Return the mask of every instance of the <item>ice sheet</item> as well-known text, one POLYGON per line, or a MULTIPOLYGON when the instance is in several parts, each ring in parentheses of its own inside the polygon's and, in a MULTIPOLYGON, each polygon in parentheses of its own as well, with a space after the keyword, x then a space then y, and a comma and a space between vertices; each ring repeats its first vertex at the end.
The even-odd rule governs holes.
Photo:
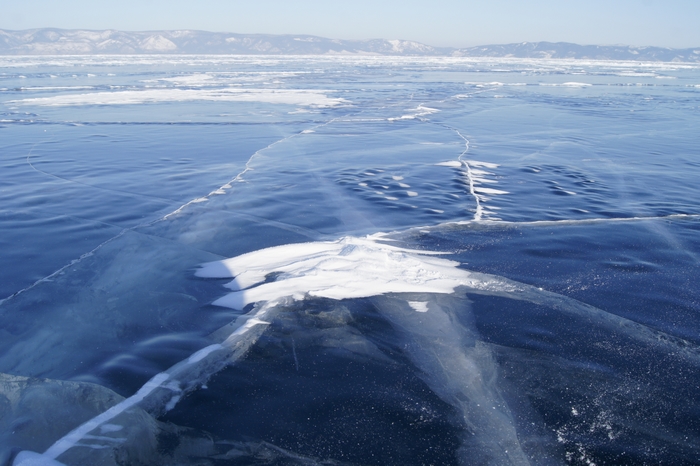
MULTIPOLYGON (((202 277, 225 277, 233 280, 229 285, 231 293, 215 303, 238 309, 256 302, 267 301, 271 306, 277 298, 291 297, 296 300, 318 297, 340 300, 364 298, 353 302, 332 303, 328 306, 361 306, 369 302, 377 306, 376 312, 389 317, 399 330, 395 336, 398 346, 413 363, 430 388, 465 414, 482 421, 485 426, 474 441, 476 452, 497 451, 492 439, 504 439, 511 445, 515 445, 513 430, 519 419, 531 420, 521 412, 510 413, 499 394, 498 369, 511 370, 505 364, 499 368, 487 345, 473 342, 478 339, 474 329, 463 323, 468 332, 446 331, 439 322, 457 318, 469 319, 468 300, 487 297, 486 301, 519 301, 513 308, 517 310, 525 301, 547 309, 546 318, 575 315, 597 329, 604 328, 602 343, 616 344, 621 339, 638 343, 629 348, 659 348, 658 353, 672 361, 679 355, 697 366, 698 355, 693 345, 655 330, 653 321, 647 326, 624 319, 603 311, 607 304, 597 308, 546 290, 510 280, 469 271, 464 268, 478 269, 470 265, 481 246, 471 241, 483 231, 492 233, 497 248, 507 248, 516 235, 504 240, 500 233, 522 232, 525 228, 594 225, 600 223, 619 224, 619 231, 624 230, 629 222, 647 222, 657 224, 679 221, 685 223, 696 222, 699 217, 693 214, 664 214, 693 210, 680 208, 672 196, 655 196, 662 183, 646 183, 647 178, 627 176, 625 159, 614 151, 619 149, 640 148, 630 139, 616 145, 610 133, 585 124, 577 128, 578 123, 595 121, 587 118, 600 112, 607 98, 620 100, 622 110, 613 115, 616 125, 635 132, 626 133, 649 143, 637 129, 647 129, 650 120, 635 119, 626 127, 627 106, 648 105, 654 94, 654 105, 667 105, 668 115, 672 120, 671 104, 658 98, 672 95, 651 88, 631 89, 603 87, 611 71, 631 69, 627 75, 647 78, 642 70, 684 69, 682 64, 596 64, 595 70, 581 70, 582 62, 530 60, 497 61, 481 60, 491 69, 479 71, 518 73, 509 79, 528 80, 527 88, 512 89, 508 83, 492 82, 493 76, 485 77, 478 90, 470 89, 469 101, 459 101, 454 94, 464 91, 463 76, 456 79, 453 87, 437 93, 433 102, 416 106, 421 96, 401 92, 408 89, 355 90, 354 74, 351 88, 339 92, 326 90, 328 82, 316 77, 297 81, 319 90, 290 92, 242 88, 218 90, 212 88, 236 81, 255 82, 256 87, 268 85, 257 82, 285 78, 280 74, 227 76, 213 73, 188 75, 152 80, 144 91, 126 91, 114 88, 115 101, 107 104, 129 103, 129 93, 134 92, 134 103, 174 102, 180 96, 192 96, 189 101, 230 98, 268 99, 260 93, 270 92, 270 98, 282 103, 287 99, 309 99, 307 103, 294 104, 309 107, 324 106, 327 98, 335 102, 312 116, 281 113, 282 121, 314 119, 314 123, 296 128, 294 134, 254 152, 243 172, 239 166, 223 179, 231 179, 221 186, 222 180, 198 190, 190 202, 178 201, 179 208, 158 214, 158 224, 148 223, 149 228, 138 232, 160 241, 166 236, 168 241, 186 243, 215 253, 187 262, 181 258, 168 262, 156 246, 148 260, 135 249, 130 261, 118 262, 111 272, 98 272, 103 288, 125 295, 133 294, 127 285, 117 289, 116 284, 134 276, 135 265, 155 271, 174 271, 167 281, 175 283, 182 276, 188 275, 187 267, 199 262, 262 248, 242 256, 205 265, 197 273, 202 277), (390 228, 403 228, 404 224, 391 224, 393 212, 404 212, 413 222, 405 224, 428 236, 402 243, 427 250, 397 247, 387 236, 356 238, 347 237, 336 241, 319 241, 349 234, 362 234, 384 227, 357 229, 356 219, 365 215, 370 221, 386 218, 390 228), (460 257, 464 265, 429 253, 438 249, 449 250, 460 257), (346 117, 353 108, 341 108, 351 100, 367 114, 365 118, 346 117), (508 95, 513 102, 495 101, 487 86, 498 87, 499 93, 508 95), (596 84, 584 92, 564 91, 564 87, 582 87, 579 78, 596 84), (562 202, 568 210, 550 203, 542 193, 570 194, 552 198, 562 202), (480 410, 486 404, 479 401, 497 402, 495 416, 480 410), (528 202, 536 207, 522 215, 512 222, 518 208, 527 207, 528 202), (150 85, 162 86, 203 87, 207 89, 157 89, 150 85), (538 120, 550 113, 555 116, 545 130, 538 120), (546 73, 553 89, 542 88, 537 82, 546 73), (566 97, 553 99, 554 105, 541 97, 543 92, 566 97), (227 216, 251 219, 248 224, 223 220, 227 216), (386 140, 397 147, 398 157, 389 156, 386 140), (401 131, 415 133, 415 138, 394 139, 401 131), (639 193, 645 193, 643 206, 628 204, 631 199, 641 199, 639 193), (387 123, 387 119, 399 115, 409 116, 399 123, 387 123), (372 160, 368 163, 351 155, 362 151, 372 160), (297 216, 295 210, 318 201, 325 199, 297 216), (312 219, 326 219, 327 223, 297 225, 312 219), (534 113, 532 118, 515 108, 521 105, 534 113), (262 230, 262 225, 275 225, 280 231, 262 230), (601 160, 598 153, 603 150, 610 153, 609 159, 601 160), (497 221, 494 215, 500 209, 506 221, 497 221), (381 128, 374 134, 360 124, 381 128), (304 232, 290 239, 284 232, 304 232), (282 219, 275 215, 285 210, 291 213, 282 219), (468 135, 475 143, 473 153, 469 148, 468 135), (304 163, 315 156, 323 163, 304 163), (285 244, 291 241, 317 241, 313 243, 285 244), (431 221, 444 222, 449 218, 456 221, 434 225, 431 221), (460 241, 450 231, 461 231, 460 241), (405 203, 408 196, 418 207, 405 203), (271 243, 286 245, 266 249, 271 243), (514 111, 501 111, 509 105, 513 106, 514 111), (645 99, 639 99, 639 92, 647 93, 645 99), (588 188, 591 202, 584 199, 588 188), (269 207, 278 204, 282 206, 276 211, 269 207), (625 165, 622 172, 614 163, 625 165), (439 108, 441 112, 421 113, 439 108), (347 101, 336 100, 337 96, 344 96, 347 101), (492 120, 480 118, 490 113, 492 120), (343 204, 343 196, 353 201, 343 204), (364 208, 360 215, 353 216, 360 208, 364 208), (589 134, 603 135, 597 140, 589 134), (634 97, 622 95, 633 91, 634 97), (153 100, 139 98, 151 95, 153 100), (606 140, 606 145, 593 144, 606 140), (421 151, 413 151, 422 144, 421 151), (589 187, 595 177, 595 186, 589 187), (660 199, 665 203, 654 205, 660 199), (465 379, 475 383, 462 383, 465 379)), ((323 77, 328 65, 363 67, 394 66, 408 71, 415 64, 438 73, 461 72, 478 61, 448 59, 384 58, 380 61, 371 58, 351 59, 308 58, 308 67, 323 77)), ((46 108, 51 105, 91 105, 90 98, 106 93, 90 94, 83 90, 27 86, 22 88, 22 95, 41 99, 58 91, 82 92, 74 96, 59 95, 55 97, 78 99, 74 103, 51 104, 46 101, 26 99, 12 102, 46 106, 36 112, 44 112, 52 117, 75 114, 75 110, 46 108)), ((204 380, 196 371, 186 376, 164 380, 152 393, 159 392, 156 412, 179 407, 185 391, 182 386, 204 380)), ((107 262, 115 256, 99 249, 78 257, 76 261, 27 289, 28 295, 42 297, 40 293, 53 290, 46 283, 65 283, 63 275, 81 263, 88 269, 95 255, 107 262)), ((55 358, 36 357, 38 345, 29 343, 42 340, 38 331, 25 346, 25 352, 9 351, 3 360, 11 360, 25 368, 45 370, 55 358)), ((190 368, 205 366, 227 352, 223 344, 219 342, 195 352, 199 346, 188 351, 181 364, 190 368)), ((86 433, 74 446, 90 440, 91 449, 100 447, 107 434, 127 428, 113 419, 86 433)), ((188 66, 213 67, 224 63, 232 67, 256 62, 254 57, 186 58, 188 66)), ((587 281, 587 269, 574 272, 571 287, 596 286, 607 293, 614 287, 608 283, 587 281)), ((180 66, 185 59, 178 57, 142 57, 134 59, 138 66, 149 64, 180 66)), ((303 372, 305 361, 297 338, 297 346, 291 341, 289 366, 303 372)), ((541 329, 534 328, 532 340, 524 339, 526 344, 540 345, 561 344, 561 339, 542 334, 541 329)), ((14 66, 46 66, 35 58, 0 57, 0 62, 8 63, 8 70, 14 66)), ((688 144, 678 155, 685 171, 697 166, 690 156, 692 149, 688 144)), ((113 238, 108 249, 130 252, 125 238, 135 232, 130 229, 129 234, 113 238)), ((311 300, 307 303, 291 305, 288 310, 296 311, 309 305, 327 312, 328 300, 311 300)), ((267 317, 255 319, 255 307, 247 322, 258 331, 276 320, 267 317)), ((158 289, 160 283, 151 277, 132 281, 134 288, 158 289)), ((63 346, 78 340, 80 332, 69 329, 56 338, 63 346)), ((660 121, 654 121, 655 135, 663 140, 663 129, 670 138, 679 136, 682 128, 675 134, 660 121)), ((288 58, 266 58, 260 65, 285 67, 295 62, 288 58)), ((104 300, 98 297, 75 307, 65 306, 71 312, 100 306, 104 300)), ((33 121, 36 115, 8 113, 6 122, 33 121)), ((212 311, 208 304, 219 295, 216 282, 205 284, 215 290, 203 300, 205 311, 212 311)), ((688 90, 688 84, 679 77, 679 84, 665 81, 664 86, 677 86, 687 96, 695 93, 688 90)), ((105 311, 94 320, 111 330, 111 316, 105 311)), ((112 66, 131 66, 130 58, 110 57, 112 66)), ((70 66, 77 68, 94 62, 92 57, 73 60, 70 66)), ((626 259, 613 258, 607 266, 624 270, 626 259)), ((661 268, 661 264, 641 264, 640 268, 650 274, 661 268)), ((514 256, 531 254, 541 258, 542 248, 531 251, 513 251, 514 256)), ((579 439, 574 433, 562 433, 561 438, 573 443, 579 439)), ((664 165, 660 163, 649 166, 663 177, 664 165)), ((37 79, 35 74, 22 69, 22 79, 37 79)), ((584 356, 572 360, 572 365, 588 364, 584 356)), ((52 334, 59 334, 54 318, 49 321, 52 334)), ((496 328, 507 328, 507 318, 494 323, 496 328)), ((545 270, 534 270, 532 280, 538 281, 545 270)), ((575 418, 586 411, 577 401, 575 418)), ((681 256, 687 247, 679 242, 675 249, 681 256)), ((80 345, 74 344, 71 355, 82 354, 80 345)), ((107 132, 106 126, 96 125, 95 133, 107 132)), ((543 370, 537 382, 546 382, 547 371, 543 370)), ((4 309, 12 309, 13 299, 3 303, 4 309)), ((141 300, 135 299, 119 306, 134 308, 130 304, 141 300)), ((146 114, 145 109, 136 107, 133 113, 146 114)), ((181 254, 181 244, 177 244, 174 255, 181 254)), ((515 267, 516 258, 513 263, 503 264, 503 268, 515 267)), ((144 321, 139 316, 137 328, 142 329, 144 321)), ((9 126, 9 136, 20 125, 9 126)), ((194 325, 202 323, 198 319, 187 319, 194 325)), ((555 389, 548 386, 546 394, 551 396, 555 389)), ((52 59, 59 63, 66 63, 67 58, 52 59)), ((213 311, 234 314, 226 308, 213 311)), ((160 309, 161 304, 154 298, 154 308, 160 309)), ((582 350, 598 350, 583 344, 582 350)), ((100 291, 102 287, 91 286, 85 288, 100 291)), ((503 252, 504 263, 512 260, 503 252)), ((161 371, 169 362, 148 375, 161 371)), ((119 108, 119 112, 130 112, 129 108, 119 108)), ((489 267, 501 267, 500 263, 491 263, 489 267)), ((283 85, 295 86, 291 79, 283 85)), ((689 260, 697 265, 697 255, 689 260)), ((97 114, 99 108, 86 110, 97 114)), ((67 293, 75 293, 76 284, 67 293)), ((201 162, 205 163, 205 154, 201 154, 201 162)), ((200 108, 205 106, 192 105, 188 108, 200 108)), ((611 348, 611 354, 616 354, 617 348, 611 348)), ((546 351, 537 346, 533 351, 546 351)), ((368 87, 377 83, 361 83, 368 87)), ((532 394, 523 392, 523 399, 532 394)), ((25 298, 25 292, 15 298, 25 298)), ((145 273, 137 277, 150 277, 145 273)), ((203 281, 191 280, 199 285, 203 281)))

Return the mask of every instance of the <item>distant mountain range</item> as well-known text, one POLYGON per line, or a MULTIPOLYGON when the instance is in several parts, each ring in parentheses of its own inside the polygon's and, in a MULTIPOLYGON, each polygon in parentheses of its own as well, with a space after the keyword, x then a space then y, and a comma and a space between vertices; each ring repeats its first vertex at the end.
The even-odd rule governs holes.
POLYGON ((460 48, 434 47, 413 41, 376 39, 372 40, 338 40, 306 35, 278 35, 222 33, 187 30, 131 32, 111 30, 94 31, 90 30, 70 30, 43 28, 22 31, 0 30, 0 55, 77 55, 100 54, 229 54, 290 55, 374 55, 544 58, 653 61, 700 62, 700 48, 676 49, 656 47, 608 46, 580 45, 568 43, 533 42, 460 48))

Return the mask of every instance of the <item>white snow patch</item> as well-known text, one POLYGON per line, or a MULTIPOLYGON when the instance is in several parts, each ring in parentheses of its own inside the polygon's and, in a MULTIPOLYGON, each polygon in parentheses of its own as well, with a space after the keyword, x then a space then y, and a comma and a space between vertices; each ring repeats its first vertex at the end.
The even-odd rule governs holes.
POLYGON ((418 118, 435 113, 439 112, 440 110, 434 108, 426 107, 422 105, 418 105, 415 109, 406 109, 411 113, 398 117, 388 118, 388 121, 406 120, 410 120, 418 118))
POLYGON ((574 82, 567 82, 565 83, 540 83, 540 86, 555 87, 562 87, 579 88, 590 87, 593 85, 588 83, 574 82))
POLYGON ((319 107, 333 107, 348 103, 345 99, 328 97, 323 91, 317 90, 256 89, 224 88, 226 89, 153 89, 133 91, 101 92, 78 94, 60 95, 49 97, 31 98, 12 101, 7 103, 27 105, 54 106, 116 105, 126 105, 169 102, 207 101, 258 102, 319 107))
POLYGON ((498 195, 509 194, 509 192, 495 189, 478 186, 479 187, 476 186, 473 188, 475 192, 483 194, 498 195))
POLYGON ((415 311, 424 313, 428 311, 428 303, 426 302, 412 301, 408 301, 408 303, 415 311))
POLYGON ((241 309, 251 303, 276 300, 287 296, 298 301, 308 297, 339 299, 368 297, 389 293, 413 292, 418 293, 451 293, 459 285, 473 285, 470 272, 458 268, 459 262, 433 257, 437 252, 411 250, 379 243, 369 238, 346 237, 336 241, 292 244, 259 250, 229 259, 203 264, 195 274, 200 277, 220 278, 235 277, 226 287, 234 291, 212 303, 219 306, 241 309), (280 274, 274 282, 264 282, 271 273, 280 274))
POLYGON ((443 166, 455 168, 459 168, 462 167, 462 162, 455 160, 451 161, 447 161, 434 164, 437 166, 443 166))

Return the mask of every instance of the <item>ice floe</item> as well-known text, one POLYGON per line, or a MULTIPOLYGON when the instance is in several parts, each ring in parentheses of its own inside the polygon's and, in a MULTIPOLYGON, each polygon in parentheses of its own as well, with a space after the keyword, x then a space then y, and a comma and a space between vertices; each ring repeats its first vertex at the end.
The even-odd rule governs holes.
POLYGON ((49 106, 121 105, 130 105, 151 103, 205 101, 240 102, 257 102, 318 107, 333 107, 349 103, 346 99, 327 96, 328 91, 316 90, 257 89, 224 88, 226 89, 158 89, 132 90, 112 92, 100 92, 21 99, 9 102, 15 104, 49 106))

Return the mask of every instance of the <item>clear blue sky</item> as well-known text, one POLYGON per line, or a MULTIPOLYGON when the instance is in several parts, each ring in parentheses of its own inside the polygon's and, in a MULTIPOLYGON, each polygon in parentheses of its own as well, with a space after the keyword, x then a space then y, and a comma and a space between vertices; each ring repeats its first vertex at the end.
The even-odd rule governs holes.
POLYGON ((433 0, 427 1, 401 0, 113 0, 0 0, 0 28, 14 30, 47 27, 83 29, 159 30, 164 29, 192 29, 241 33, 308 34, 340 39, 395 38, 413 40, 436 46, 462 46, 529 41, 564 41, 585 44, 609 45, 614 44, 680 47, 700 47, 700 0, 433 0))

